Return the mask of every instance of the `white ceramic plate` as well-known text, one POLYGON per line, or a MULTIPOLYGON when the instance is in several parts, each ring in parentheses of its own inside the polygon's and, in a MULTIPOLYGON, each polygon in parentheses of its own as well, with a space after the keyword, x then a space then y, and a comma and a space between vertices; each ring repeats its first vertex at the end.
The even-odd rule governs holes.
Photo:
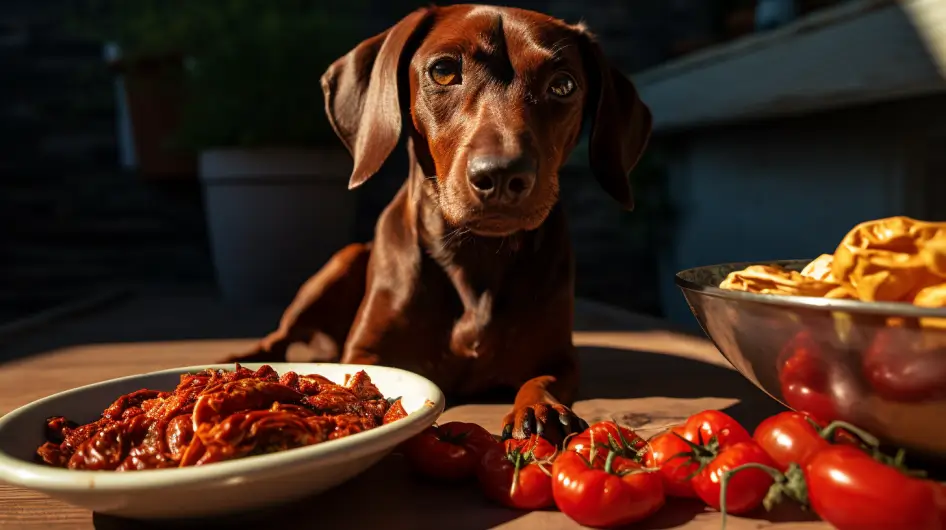
MULTIPOLYGON (((32 461, 35 451, 44 441, 45 419, 54 416, 63 416, 80 423, 96 420, 105 408, 121 395, 144 388, 171 391, 179 384, 181 374, 209 368, 233 370, 234 365, 210 365, 186 367, 121 378, 82 387, 50 396, 22 407, 0 418, 0 481, 41 492, 54 498, 101 513, 136 518, 179 518, 238 512, 286 502, 319 493, 347 481, 375 464, 396 446, 434 423, 444 408, 445 400, 441 390, 429 380, 409 372, 388 367, 313 363, 269 363, 280 375, 290 370, 302 374, 319 374, 341 384, 345 376, 364 369, 385 397, 401 397, 408 416, 398 421, 347 437, 297 449, 194 467, 124 472, 66 470, 37 464, 32 461)), ((254 371, 261 364, 245 364, 254 371)))

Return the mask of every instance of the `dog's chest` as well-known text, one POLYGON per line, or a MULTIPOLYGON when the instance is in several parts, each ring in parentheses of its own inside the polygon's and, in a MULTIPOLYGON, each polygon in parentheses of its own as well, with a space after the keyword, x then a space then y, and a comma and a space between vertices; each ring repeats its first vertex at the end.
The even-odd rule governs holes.
POLYGON ((496 369, 513 370, 513 365, 528 364, 525 358, 537 357, 522 350, 543 350, 550 346, 544 338, 543 322, 555 321, 554 315, 569 308, 549 299, 549 294, 558 291, 557 282, 542 281, 542 273, 515 268, 505 271, 505 276, 489 278, 486 282, 462 271, 449 272, 450 282, 439 294, 443 297, 439 300, 427 299, 427 309, 442 313, 449 330, 449 341, 445 346, 447 356, 472 369, 496 369))
POLYGON ((466 306, 453 323, 446 348, 446 354, 460 364, 471 370, 471 376, 480 369, 489 372, 498 370, 503 371, 515 371, 514 365, 518 366, 537 356, 526 354, 524 350, 537 348, 542 350, 545 346, 540 338, 544 331, 536 326, 528 314, 536 309, 526 307, 514 300, 498 300, 494 294, 487 292, 477 297, 476 304, 466 306))
POLYGON ((461 358, 478 359, 484 356, 490 356, 493 340, 490 340, 490 333, 495 334, 499 332, 497 324, 493 318, 494 295, 488 292, 480 295, 472 306, 465 307, 461 317, 454 322, 450 338, 449 349, 452 354, 461 358))

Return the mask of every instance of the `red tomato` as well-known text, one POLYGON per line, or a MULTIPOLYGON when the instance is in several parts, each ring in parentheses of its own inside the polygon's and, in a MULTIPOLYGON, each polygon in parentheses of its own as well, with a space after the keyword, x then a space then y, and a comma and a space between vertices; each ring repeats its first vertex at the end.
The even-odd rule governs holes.
POLYGON ((946 530, 946 485, 939 483, 931 482, 931 486, 933 489, 939 511, 939 517, 943 529, 946 530))
POLYGON ((552 469, 553 479, 552 490, 556 505, 566 515, 581 525, 597 528, 611 528, 624 526, 645 519, 658 511, 666 503, 661 478, 657 473, 647 471, 634 461, 611 453, 603 465, 591 465, 577 452, 565 451, 556 458, 552 469))
MULTIPOLYGON (((748 464, 757 464, 775 469, 775 461, 755 442, 751 440, 721 447, 719 451, 691 481, 694 491, 707 505, 717 510, 721 510, 721 488, 723 475, 736 468, 748 464)), ((728 482, 725 499, 726 512, 733 514, 742 514, 752 511, 761 505, 774 481, 771 475, 762 469, 750 468, 740 470, 732 474, 728 482)))
POLYGON ((946 396, 946 347, 940 344, 934 344, 922 334, 913 329, 891 327, 879 330, 864 355, 863 364, 863 372, 865 379, 880 396, 890 401, 905 402, 913 402, 939 399, 946 396))
POLYGON ((666 495, 670 496, 688 498, 695 498, 696 494, 693 490, 689 477, 699 468, 698 464, 686 455, 693 450, 681 437, 685 436, 683 426, 678 426, 649 440, 649 448, 644 457, 644 463, 646 467, 659 469, 658 473, 661 477, 666 495))
POLYGON ((489 498, 511 508, 526 510, 536 510, 554 506, 552 491, 551 466, 550 460, 556 452, 555 447, 543 438, 533 434, 530 438, 522 440, 508 440, 488 451, 478 467, 477 476, 484 494, 489 498))
POLYGON ((829 442, 821 436, 819 431, 806 415, 791 411, 777 414, 766 419, 758 425, 753 435, 754 441, 758 443, 773 460, 780 471, 785 472, 791 463, 796 463, 803 467, 815 453, 829 446, 829 442))
POLYGON ((748 431, 732 417, 718 410, 705 410, 689 417, 685 423, 653 438, 648 442, 649 448, 644 457, 645 466, 652 468, 659 468, 666 493, 670 496, 692 498, 698 496, 694 490, 691 479, 700 467, 700 461, 708 462, 710 457, 717 451, 734 444, 753 440, 748 431), (694 449, 695 445, 702 449, 694 449), (694 445, 689 445, 686 440, 694 445))
POLYGON ((809 331, 800 331, 781 349, 778 360, 780 378, 787 378, 800 380, 818 386, 823 386, 828 382, 824 368, 824 363, 818 358, 821 350, 809 331))
POLYGON ((740 442, 751 440, 751 436, 747 430, 732 417, 718 410, 707 410, 690 416, 684 426, 684 436, 689 440, 698 444, 707 444, 715 438, 720 447, 740 442))
POLYGON ((802 383, 796 382, 787 383, 782 385, 781 390, 783 398, 788 406, 796 410, 805 412, 810 414, 814 417, 828 421, 838 418, 838 413, 833 399, 824 392, 815 389, 802 383))
POLYGON ((778 374, 782 396, 786 404, 792 408, 809 414, 821 421, 828 422, 837 419, 839 415, 835 404, 829 393, 829 366, 819 358, 819 347, 808 332, 800 332, 785 346, 780 354, 778 364, 779 370, 778 374))
POLYGON ((401 449, 413 469, 430 478, 449 480, 459 480, 474 476, 478 465, 484 454, 499 443, 487 430, 476 424, 460 422, 449 422, 438 426, 432 426, 404 443, 401 449))
POLYGON ((647 446, 647 442, 630 429, 618 425, 611 421, 601 421, 590 426, 582 433, 569 439, 566 445, 567 450, 580 452, 587 458, 591 458, 591 452, 594 451, 596 460, 600 459, 602 462, 607 457, 609 450, 617 453, 621 456, 635 460, 639 460, 638 453, 647 446))
POLYGON ((854 447, 836 444, 816 453, 809 461, 804 470, 811 506, 819 516, 838 530, 942 530, 942 507, 939 502, 936 483, 911 477, 874 459, 868 454, 854 447))

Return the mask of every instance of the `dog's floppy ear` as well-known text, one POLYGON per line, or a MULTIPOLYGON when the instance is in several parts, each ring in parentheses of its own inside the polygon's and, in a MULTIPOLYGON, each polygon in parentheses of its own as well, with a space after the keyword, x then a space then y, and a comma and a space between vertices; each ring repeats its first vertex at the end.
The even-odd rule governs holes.
POLYGON ((583 43, 583 55, 589 86, 586 108, 592 115, 589 149, 590 165, 594 175, 604 190, 629 211, 634 207, 633 193, 628 179, 630 171, 636 166, 647 145, 651 133, 652 121, 650 110, 640 99, 634 86, 623 74, 612 66, 593 36, 583 28, 579 27, 583 43))
POLYGON ((390 29, 363 42, 347 54, 333 63, 320 79, 325 98, 326 113, 333 128, 353 157, 354 165, 349 185, 350 189, 358 187, 378 171, 399 141, 402 125, 400 84, 404 61, 408 61, 422 34, 426 32, 432 13, 432 9, 420 9, 411 13, 390 29))

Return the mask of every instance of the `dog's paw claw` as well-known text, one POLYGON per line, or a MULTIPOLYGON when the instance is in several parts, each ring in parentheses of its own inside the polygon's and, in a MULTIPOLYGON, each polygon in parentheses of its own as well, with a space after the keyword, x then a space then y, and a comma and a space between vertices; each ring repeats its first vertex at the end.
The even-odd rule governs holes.
POLYGON ((513 427, 512 423, 506 423, 503 427, 501 437, 503 441, 513 438, 513 427))
POLYGON ((579 417, 568 407, 558 404, 540 403, 509 412, 503 422, 503 439, 523 439, 535 434, 540 436, 559 447, 569 435, 581 432, 587 428, 587 422, 579 417))

